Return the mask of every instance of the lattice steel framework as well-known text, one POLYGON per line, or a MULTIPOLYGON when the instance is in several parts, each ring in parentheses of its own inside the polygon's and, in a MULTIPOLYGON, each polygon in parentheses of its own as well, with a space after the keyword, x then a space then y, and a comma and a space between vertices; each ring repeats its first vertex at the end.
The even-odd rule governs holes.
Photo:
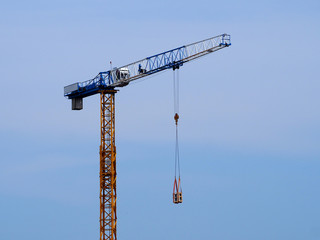
POLYGON ((131 81, 139 79, 164 70, 177 68, 190 61, 219 50, 231 46, 231 37, 227 34, 222 34, 217 36, 200 41, 164 52, 146 58, 105 72, 101 72, 92 79, 82 82, 75 83, 67 86, 64 89, 64 95, 73 98, 79 97, 81 98, 96 94, 98 92, 103 89, 127 86, 131 81), (124 76, 120 75, 121 69, 128 73, 124 76))
POLYGON ((100 92, 101 132, 100 159, 100 240, 117 240, 116 229, 117 220, 116 209, 116 202, 117 198, 116 189, 116 158, 115 135, 115 96, 116 90, 104 90, 100 92))

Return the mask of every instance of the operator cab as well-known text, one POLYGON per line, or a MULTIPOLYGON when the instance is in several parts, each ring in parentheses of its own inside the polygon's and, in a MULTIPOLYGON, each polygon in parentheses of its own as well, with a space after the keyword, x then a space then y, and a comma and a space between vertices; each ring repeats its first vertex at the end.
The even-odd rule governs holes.
POLYGON ((122 68, 116 69, 116 76, 117 80, 121 80, 128 79, 130 76, 130 72, 128 68, 124 67, 122 68))

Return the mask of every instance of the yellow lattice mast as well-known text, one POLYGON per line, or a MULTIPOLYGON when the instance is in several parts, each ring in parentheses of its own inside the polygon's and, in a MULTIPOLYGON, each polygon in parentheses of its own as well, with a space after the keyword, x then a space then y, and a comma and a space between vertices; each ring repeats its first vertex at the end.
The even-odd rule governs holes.
POLYGON ((116 202, 117 198, 116 189, 116 158, 115 135, 115 90, 104 90, 100 92, 100 110, 101 132, 100 157, 100 240, 117 240, 116 227, 117 220, 116 209, 116 202))

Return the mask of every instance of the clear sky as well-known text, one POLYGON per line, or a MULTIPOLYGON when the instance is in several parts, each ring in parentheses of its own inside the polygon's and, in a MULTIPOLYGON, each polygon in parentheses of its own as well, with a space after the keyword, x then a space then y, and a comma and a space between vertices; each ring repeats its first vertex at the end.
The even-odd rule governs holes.
POLYGON ((84 111, 71 111, 71 102, 63 97, 63 86, 92 78, 99 72, 109 69, 109 60, 117 67, 154 54, 223 33, 232 34, 232 46, 185 65, 180 69, 180 135, 182 180, 184 203, 178 206, 171 203, 174 172, 174 136, 172 70, 127 86, 116 95, 116 130, 118 185, 118 239, 149 240, 200 240, 320 240, 320 234, 320 152, 319 69, 320 41, 320 2, 315 0, 295 1, 214 1, 210 0, 186 1, 104 1, 100 0, 44 1, 31 0, 27 1, 2 1, 0 19, 0 72, 1 76, 0 147, 0 240, 7 240, 73 240, 99 239, 99 187, 98 183, 99 161, 99 98, 95 96, 84 99, 84 111))

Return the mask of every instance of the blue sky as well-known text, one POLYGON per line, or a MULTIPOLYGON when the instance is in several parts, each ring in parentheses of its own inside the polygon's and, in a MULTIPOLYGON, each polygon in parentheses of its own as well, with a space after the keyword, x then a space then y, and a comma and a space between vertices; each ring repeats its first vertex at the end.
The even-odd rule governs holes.
POLYGON ((184 203, 177 207, 171 203, 174 168, 174 132, 172 88, 172 72, 168 71, 143 81, 131 84, 116 95, 116 129, 118 184, 118 239, 157 239, 282 240, 320 240, 319 202, 320 160, 319 65, 318 61, 320 33, 320 1, 165 1, 30 1, 4 1, 1 5, 0 28, 1 117, 0 122, 0 239, 13 240, 22 238, 27 240, 48 239, 99 239, 98 151, 99 141, 99 98, 95 96, 85 99, 83 111, 71 111, 71 103, 63 97, 63 86, 94 77, 98 72, 109 69, 109 60, 117 67, 166 50, 223 33, 232 34, 232 46, 185 65, 180 69, 180 129, 181 165, 184 203))

